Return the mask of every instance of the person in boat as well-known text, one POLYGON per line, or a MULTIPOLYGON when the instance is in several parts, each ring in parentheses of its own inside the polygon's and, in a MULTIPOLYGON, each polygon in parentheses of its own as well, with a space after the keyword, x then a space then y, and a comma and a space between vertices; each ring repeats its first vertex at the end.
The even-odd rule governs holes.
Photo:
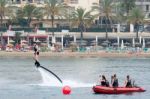
POLYGON ((132 87, 132 80, 131 80, 129 75, 126 76, 125 87, 132 87))
POLYGON ((111 79, 112 85, 112 87, 118 87, 119 83, 118 85, 118 80, 116 76, 116 74, 114 74, 112 80, 111 79))
POLYGON ((35 65, 36 66, 40 66, 39 59, 39 54, 38 45, 35 43, 33 48, 34 52, 35 65))
POLYGON ((103 86, 109 87, 109 83, 105 76, 103 74, 100 82, 102 87, 103 86))

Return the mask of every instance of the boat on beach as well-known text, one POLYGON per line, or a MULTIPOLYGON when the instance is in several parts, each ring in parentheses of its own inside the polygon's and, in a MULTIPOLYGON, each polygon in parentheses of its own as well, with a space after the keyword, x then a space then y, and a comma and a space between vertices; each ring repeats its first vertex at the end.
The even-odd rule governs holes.
POLYGON ((146 90, 140 87, 129 87, 131 88, 127 87, 118 87, 116 88, 112 87, 108 87, 97 85, 95 86, 93 86, 93 91, 98 94, 121 94, 126 93, 139 92, 145 92, 146 90))

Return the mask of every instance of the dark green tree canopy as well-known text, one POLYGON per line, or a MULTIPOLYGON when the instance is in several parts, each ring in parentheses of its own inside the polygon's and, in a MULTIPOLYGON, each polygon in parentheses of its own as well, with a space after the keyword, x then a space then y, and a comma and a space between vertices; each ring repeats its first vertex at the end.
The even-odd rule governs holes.
POLYGON ((130 9, 131 11, 133 7, 134 8, 136 6, 135 3, 136 0, 121 0, 120 3, 121 1, 121 6, 120 6, 123 12, 125 12, 128 16, 130 9))
POLYGON ((22 18, 27 20, 27 23, 29 27, 30 25, 30 24, 33 18, 34 18, 38 19, 43 17, 41 8, 39 8, 33 5, 29 4, 27 6, 26 4, 23 8, 19 9, 18 9, 17 13, 17 17, 18 19, 22 19, 22 18))

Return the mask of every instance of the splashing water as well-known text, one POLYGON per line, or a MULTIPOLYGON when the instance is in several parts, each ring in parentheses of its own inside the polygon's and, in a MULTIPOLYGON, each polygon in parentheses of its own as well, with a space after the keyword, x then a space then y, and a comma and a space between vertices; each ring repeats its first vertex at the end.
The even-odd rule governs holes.
POLYGON ((62 83, 52 74, 48 71, 46 71, 46 70, 42 68, 38 68, 39 71, 42 77, 43 83, 40 85, 45 86, 52 86, 61 87, 67 85, 68 85, 72 87, 92 87, 94 85, 96 84, 89 84, 75 81, 71 80, 63 80, 63 83, 62 83))
POLYGON ((58 86, 62 86, 62 83, 53 75, 49 72, 42 68, 38 68, 38 69, 41 74, 43 82, 43 85, 58 86))

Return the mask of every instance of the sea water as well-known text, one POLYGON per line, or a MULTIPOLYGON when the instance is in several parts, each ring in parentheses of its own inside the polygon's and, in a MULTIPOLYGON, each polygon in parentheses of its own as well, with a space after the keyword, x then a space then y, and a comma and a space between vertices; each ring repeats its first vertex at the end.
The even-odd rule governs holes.
POLYGON ((149 78, 150 72, 150 59, 148 58, 69 58, 61 58, 55 57, 51 58, 45 57, 41 57, 40 60, 41 64, 48 69, 52 71, 56 74, 62 79, 63 83, 62 85, 56 82, 54 77, 53 76, 45 72, 46 71, 39 70, 34 66, 34 62, 32 58, 22 57, 23 58, 17 57, 0 57, 0 99, 104 99, 102 98, 111 99, 149 99, 150 97, 150 76, 149 78), (110 79, 111 75, 116 74, 119 80, 119 85, 122 86, 124 85, 124 81, 126 77, 127 74, 131 76, 132 79, 134 79, 136 84, 146 89, 146 92, 142 93, 125 94, 119 95, 112 95, 94 94, 92 90, 92 86, 96 84, 99 84, 99 75, 103 75, 102 74, 106 75, 107 78, 110 82, 110 79), (67 96, 62 94, 62 87, 66 85, 69 85, 72 89, 72 90, 71 94, 67 96))

